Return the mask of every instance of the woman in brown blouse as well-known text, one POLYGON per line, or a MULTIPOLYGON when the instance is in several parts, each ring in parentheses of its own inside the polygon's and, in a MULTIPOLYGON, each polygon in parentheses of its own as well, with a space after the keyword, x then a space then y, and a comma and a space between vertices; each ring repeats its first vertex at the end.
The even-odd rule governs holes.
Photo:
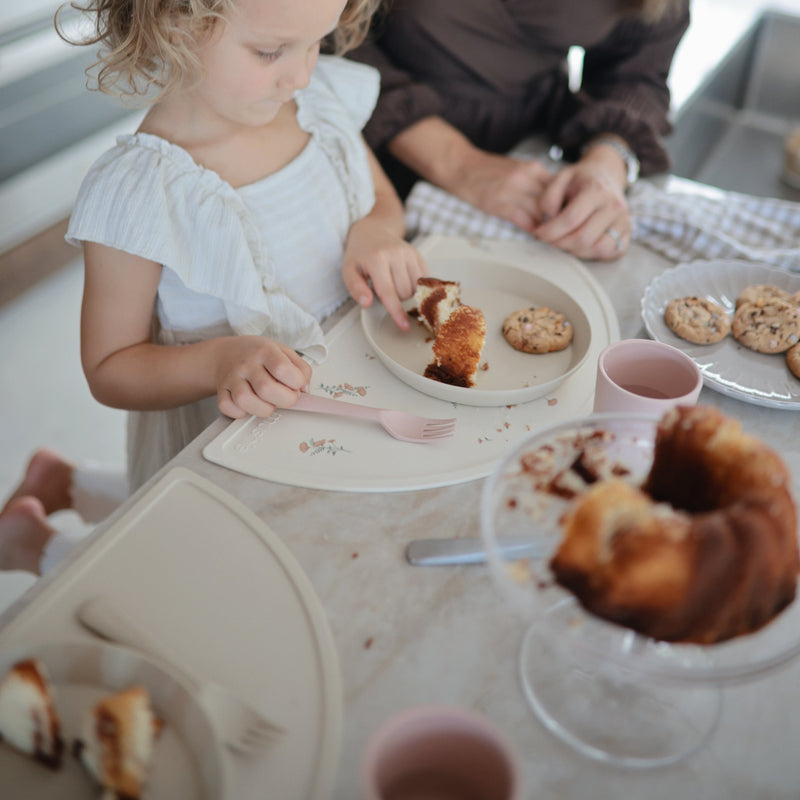
POLYGON ((666 82, 673 54, 689 23, 689 0, 394 0, 376 26, 371 39, 350 56, 379 68, 382 78, 381 98, 364 134, 403 196, 419 176, 485 211, 507 219, 541 239, 583 258, 614 259, 626 251, 632 230, 624 192, 638 175, 667 171, 670 162, 661 138, 668 130, 669 93, 666 82), (546 133, 562 150, 569 164, 553 176, 541 162, 514 160, 503 155, 528 134, 546 133), (582 86, 578 92, 569 92, 566 64, 570 46, 584 47, 582 86))

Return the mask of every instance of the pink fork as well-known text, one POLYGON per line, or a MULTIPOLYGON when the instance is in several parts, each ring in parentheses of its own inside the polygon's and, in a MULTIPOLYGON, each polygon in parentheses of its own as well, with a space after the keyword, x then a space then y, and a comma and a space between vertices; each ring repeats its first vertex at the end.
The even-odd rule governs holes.
POLYGON ((301 392, 296 403, 290 410, 309 411, 364 418, 378 422, 392 436, 403 441, 419 443, 425 443, 453 436, 456 419, 446 419, 426 418, 404 412, 370 407, 301 392))

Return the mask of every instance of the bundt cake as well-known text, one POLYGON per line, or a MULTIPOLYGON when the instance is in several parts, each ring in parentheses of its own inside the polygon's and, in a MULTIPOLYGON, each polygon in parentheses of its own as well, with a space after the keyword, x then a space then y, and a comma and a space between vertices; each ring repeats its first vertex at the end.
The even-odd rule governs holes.
POLYGON ((794 599, 799 570, 796 508, 790 492, 791 476, 780 457, 759 440, 742 432, 740 424, 708 406, 680 407, 667 412, 657 426, 653 462, 641 489, 619 479, 599 480, 574 500, 562 519, 563 537, 550 566, 556 581, 572 592, 588 611, 657 639, 676 642, 715 643, 760 629, 794 599))

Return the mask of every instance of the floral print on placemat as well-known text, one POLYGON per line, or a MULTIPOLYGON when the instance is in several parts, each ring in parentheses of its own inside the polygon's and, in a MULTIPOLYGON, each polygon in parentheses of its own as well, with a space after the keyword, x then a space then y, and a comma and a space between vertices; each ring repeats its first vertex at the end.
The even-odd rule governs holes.
POLYGON ((347 382, 334 385, 328 385, 320 383, 318 388, 326 393, 333 398, 339 398, 343 396, 358 397, 365 397, 370 386, 355 386, 347 382))
POLYGON ((310 438, 299 443, 299 452, 312 456, 320 454, 330 455, 334 456, 338 453, 351 453, 352 451, 348 450, 341 445, 337 444, 335 439, 318 439, 310 438))
MULTIPOLYGON (((333 438, 310 437, 300 442, 298 448, 303 455, 313 456, 321 454, 334 456, 340 453, 352 453, 353 451, 348 449, 333 438)), ((317 388, 332 398, 353 397, 366 397, 369 387, 368 385, 355 385, 348 382, 342 382, 333 384, 319 383, 317 388)))

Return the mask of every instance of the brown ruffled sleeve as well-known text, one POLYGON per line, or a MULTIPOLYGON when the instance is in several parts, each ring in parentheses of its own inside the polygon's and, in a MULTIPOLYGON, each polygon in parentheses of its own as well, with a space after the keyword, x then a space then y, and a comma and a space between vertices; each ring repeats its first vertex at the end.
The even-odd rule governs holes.
POLYGON ((689 23, 689 7, 686 1, 682 10, 650 26, 633 17, 620 22, 605 41, 586 51, 584 59, 584 79, 581 91, 576 97, 577 107, 554 133, 567 158, 576 159, 583 145, 599 133, 614 133, 622 137, 636 153, 641 163, 642 175, 668 171, 671 161, 660 137, 672 130, 668 117, 670 99, 667 78, 675 50, 689 23))
POLYGON ((347 54, 349 58, 372 66, 379 70, 381 77, 381 89, 379 98, 372 116, 363 131, 366 141, 375 152, 380 152, 390 139, 423 118, 442 115, 442 103, 438 93, 426 83, 415 82, 411 75, 395 66, 391 59, 373 42, 369 41, 347 54))

